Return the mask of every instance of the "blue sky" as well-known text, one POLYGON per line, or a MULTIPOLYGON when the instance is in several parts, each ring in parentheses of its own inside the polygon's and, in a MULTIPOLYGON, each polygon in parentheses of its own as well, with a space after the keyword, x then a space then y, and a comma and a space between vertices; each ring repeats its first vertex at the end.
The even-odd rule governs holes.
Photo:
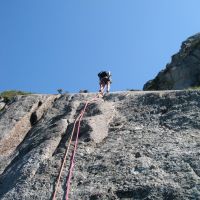
POLYGON ((0 71, 1 75, 0 84, 0 91, 14 89, 40 93, 56 93, 58 88, 71 92, 77 92, 81 89, 87 89, 92 92, 98 91, 98 80, 97 73, 102 70, 106 69, 111 71, 113 75, 113 82, 111 90, 116 91, 130 89, 141 89, 146 81, 153 78, 171 60, 171 56, 179 50, 182 41, 200 31, 200 0, 167 0, 163 1, 159 0, 0 0, 0 71))

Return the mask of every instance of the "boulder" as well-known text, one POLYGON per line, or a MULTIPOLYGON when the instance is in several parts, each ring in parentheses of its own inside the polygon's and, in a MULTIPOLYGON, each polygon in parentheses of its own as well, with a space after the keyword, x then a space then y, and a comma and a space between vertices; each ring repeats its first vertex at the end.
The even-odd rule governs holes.
POLYGON ((146 90, 175 90, 186 89, 192 87, 200 86, 200 33, 190 37, 185 41, 182 43, 180 51, 177 54, 173 55, 170 63, 166 65, 166 68, 158 73, 158 74, 154 79, 149 81, 144 85, 143 89, 146 90))

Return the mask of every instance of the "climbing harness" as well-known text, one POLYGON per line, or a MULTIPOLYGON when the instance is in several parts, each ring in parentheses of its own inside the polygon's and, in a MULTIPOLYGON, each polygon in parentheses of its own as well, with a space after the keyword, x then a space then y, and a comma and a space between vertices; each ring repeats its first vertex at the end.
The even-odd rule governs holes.
POLYGON ((66 183, 66 200, 68 200, 69 199, 70 185, 73 169, 75 164, 74 163, 75 156, 78 144, 78 140, 80 131, 80 125, 83 117, 88 105, 92 102, 97 101, 99 97, 103 97, 104 96, 100 93, 98 93, 94 98, 86 102, 83 109, 81 111, 77 118, 75 119, 72 132, 70 137, 69 142, 64 155, 61 167, 59 173, 56 183, 55 189, 54 191, 52 200, 56 200, 56 195, 58 191, 58 186, 59 188, 60 181, 64 166, 66 162, 66 159, 68 155, 70 146, 72 142, 72 138, 74 138, 74 134, 76 127, 77 123, 78 123, 76 135, 76 137, 73 150, 72 152, 70 164, 69 170, 66 183))

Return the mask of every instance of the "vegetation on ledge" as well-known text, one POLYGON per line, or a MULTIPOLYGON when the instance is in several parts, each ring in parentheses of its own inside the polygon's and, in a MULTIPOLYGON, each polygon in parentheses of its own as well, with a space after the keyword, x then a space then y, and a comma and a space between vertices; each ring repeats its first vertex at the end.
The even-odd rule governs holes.
POLYGON ((27 92, 15 90, 7 90, 9 91, 4 91, 0 93, 0 97, 2 97, 3 98, 5 102, 9 102, 12 98, 18 95, 27 95, 32 93, 28 92, 27 92))

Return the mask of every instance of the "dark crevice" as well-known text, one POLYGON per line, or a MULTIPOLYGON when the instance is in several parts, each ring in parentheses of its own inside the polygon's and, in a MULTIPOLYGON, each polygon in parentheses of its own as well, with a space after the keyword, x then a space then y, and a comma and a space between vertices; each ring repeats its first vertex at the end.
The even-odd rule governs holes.
POLYGON ((39 107, 43 104, 42 103, 40 100, 38 103, 38 107, 39 107))
POLYGON ((32 113, 30 119, 31 126, 34 126, 37 122, 38 118, 37 117, 36 111, 32 113))

